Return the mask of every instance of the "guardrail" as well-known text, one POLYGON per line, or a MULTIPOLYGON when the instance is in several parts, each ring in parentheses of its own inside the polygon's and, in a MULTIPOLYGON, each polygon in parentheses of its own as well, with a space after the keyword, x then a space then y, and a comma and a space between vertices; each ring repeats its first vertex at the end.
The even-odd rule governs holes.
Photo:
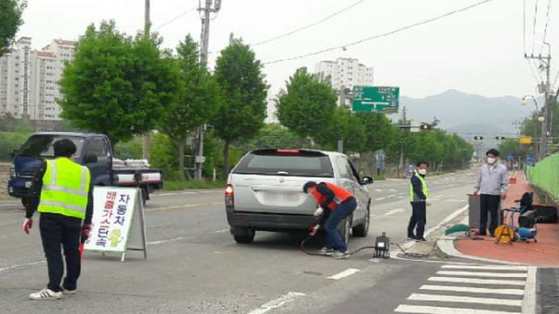
POLYGON ((547 157, 532 167, 528 167, 526 173, 527 171, 528 178, 531 184, 540 190, 544 192, 553 199, 555 203, 559 203, 559 153, 551 156, 547 157))

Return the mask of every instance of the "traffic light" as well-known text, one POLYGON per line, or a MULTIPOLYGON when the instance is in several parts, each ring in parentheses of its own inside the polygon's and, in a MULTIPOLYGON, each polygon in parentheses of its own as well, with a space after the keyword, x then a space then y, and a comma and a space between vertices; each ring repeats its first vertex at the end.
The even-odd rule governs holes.
POLYGON ((497 139, 495 140, 502 141, 506 139, 506 138, 502 136, 498 136, 494 138, 497 139))
POLYGON ((474 140, 481 141, 483 140, 483 136, 474 136, 474 140))

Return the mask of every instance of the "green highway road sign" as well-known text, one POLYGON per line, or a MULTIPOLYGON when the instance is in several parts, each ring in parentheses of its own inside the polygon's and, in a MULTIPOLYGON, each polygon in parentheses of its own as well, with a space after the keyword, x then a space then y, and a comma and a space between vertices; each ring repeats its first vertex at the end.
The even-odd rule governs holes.
POLYGON ((399 104, 399 87, 387 87, 365 86, 354 86, 353 93, 353 111, 359 113, 369 113, 373 112, 378 113, 394 113, 398 112, 399 104))

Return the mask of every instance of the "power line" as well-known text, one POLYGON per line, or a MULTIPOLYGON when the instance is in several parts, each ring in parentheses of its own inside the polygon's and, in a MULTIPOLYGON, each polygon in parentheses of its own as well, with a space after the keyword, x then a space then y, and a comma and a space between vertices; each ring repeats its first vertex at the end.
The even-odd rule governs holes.
POLYGON ((535 38, 536 28, 537 22, 538 6, 539 0, 536 0, 535 5, 535 9, 533 26, 533 30, 532 45, 532 54, 534 54, 535 38))
POLYGON ((546 38, 547 34, 549 20, 550 18, 551 4, 551 0, 548 0, 547 14, 546 21, 543 38, 542 45, 541 43, 540 55, 542 54, 543 50, 544 43, 546 42, 546 38))
POLYGON ((332 47, 317 51, 297 56, 280 59, 264 63, 265 64, 272 64, 299 59, 320 54, 339 49, 343 48, 357 45, 368 41, 390 36, 418 26, 424 25, 445 18, 449 16, 469 10, 495 0, 483 0, 483 1, 449 12, 429 19, 402 27, 382 34, 370 36, 357 41, 338 46, 332 47))
POLYGON ((286 33, 252 44, 248 45, 252 47, 261 45, 269 43, 289 36, 302 31, 313 27, 329 20, 359 5, 368 0, 361 0, 356 2, 351 5, 344 8, 322 19, 310 24, 301 27, 286 33))
POLYGON ((194 7, 180 14, 168 21, 157 27, 155 30, 156 31, 174 22, 182 17, 195 10, 199 7, 197 6, 194 7))

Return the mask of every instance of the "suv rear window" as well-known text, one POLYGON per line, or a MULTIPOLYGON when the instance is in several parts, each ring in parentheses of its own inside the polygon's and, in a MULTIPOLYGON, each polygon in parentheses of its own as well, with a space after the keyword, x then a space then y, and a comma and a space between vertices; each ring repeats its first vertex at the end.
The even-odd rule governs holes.
POLYGON ((277 150, 261 150, 253 152, 243 158, 233 172, 237 174, 283 175, 288 176, 323 177, 333 177, 333 169, 329 157, 323 153, 311 151, 287 150, 277 150))

